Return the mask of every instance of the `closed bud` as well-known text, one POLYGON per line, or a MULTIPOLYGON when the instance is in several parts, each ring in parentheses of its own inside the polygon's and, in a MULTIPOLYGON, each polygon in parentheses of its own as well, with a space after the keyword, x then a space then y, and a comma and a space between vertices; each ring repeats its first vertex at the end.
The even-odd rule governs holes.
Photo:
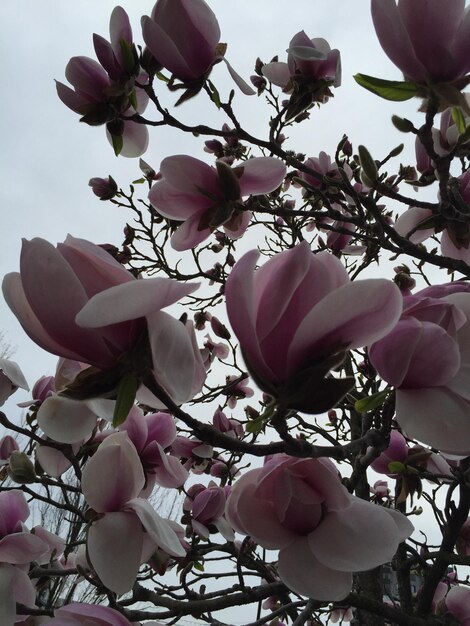
POLYGON ((361 145, 358 148, 359 159, 362 170, 361 173, 361 179, 364 184, 369 187, 373 187, 378 177, 378 172, 377 165, 375 161, 372 157, 370 153, 365 146, 361 145))
POLYGON ((414 131, 414 125, 410 120, 394 115, 393 114, 391 120, 396 129, 401 132, 408 133, 414 131))
POLYGON ((36 473, 32 462, 24 452, 14 451, 9 458, 8 471, 10 478, 15 482, 21 484, 33 483, 36 479, 36 473))

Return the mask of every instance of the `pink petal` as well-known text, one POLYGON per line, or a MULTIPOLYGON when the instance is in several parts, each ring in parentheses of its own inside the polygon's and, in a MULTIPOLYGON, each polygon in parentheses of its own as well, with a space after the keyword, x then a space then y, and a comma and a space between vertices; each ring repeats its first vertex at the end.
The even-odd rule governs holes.
POLYGON ((152 314, 160 309, 168 306, 197 289, 199 285, 194 283, 182 283, 166 278, 152 278, 148 279, 137 280, 112 287, 99 293, 89 300, 76 316, 77 325, 87 328, 98 328, 125 321, 133 320, 152 314))
MULTIPOLYGON (((400 537, 395 521, 386 509, 359 499, 355 497, 346 511, 328 512, 320 524, 308 537, 308 542, 311 550, 320 561, 328 567, 337 570, 347 572, 364 571, 378 566, 391 560, 397 549, 400 537)), ((413 525, 404 518, 408 526, 408 537, 413 531, 413 525)))
POLYGON ((344 599, 352 589, 352 573, 333 570, 320 563, 312 552, 306 537, 299 537, 296 541, 279 552, 278 570, 282 581, 295 592, 316 600, 329 601, 336 601, 344 599))
POLYGON ((444 386, 435 388, 413 389, 397 389, 396 394, 396 419, 407 435, 441 451, 461 455, 470 455, 469 422, 470 403, 444 386))
POLYGON ((161 311, 147 316, 149 337, 153 361, 153 368, 156 380, 169 394, 176 403, 181 404, 192 398, 195 393, 194 388, 194 382, 200 358, 200 354, 195 354, 191 334, 182 322, 161 311))
MULTIPOLYGON (((122 136, 123 144, 121 151, 118 155, 128 158, 137 158, 145 153, 149 144, 149 133, 146 126, 130 120, 126 120, 124 123, 124 127, 122 136)), ((113 145, 112 138, 108 130, 106 132, 108 140, 112 146, 113 145)), ((129 110, 126 114, 130 114, 129 110)))
POLYGON ((243 172, 240 181, 241 196, 252 195, 256 195, 270 193, 279 187, 282 183, 286 174, 286 166, 281 160, 270 157, 260 157, 249 159, 242 164, 243 172))
POLYGON ((449 236, 447 230, 443 230, 441 237, 441 251, 442 255, 458 260, 461 260, 468 264, 470 263, 470 246, 467 248, 463 247, 457 248, 449 236))
POLYGON ((313 356, 325 354, 333 347, 342 345, 348 349, 356 348, 378 340, 389 332, 396 324, 402 311, 402 296, 396 285, 383 279, 367 279, 343 285, 329 294, 314 307, 299 326, 289 349, 288 356, 288 370, 294 371, 313 356))
POLYGON ((156 481, 160 486, 168 488, 179 488, 185 483, 190 473, 184 468, 179 460, 173 456, 165 454, 161 446, 156 442, 152 442, 151 446, 152 452, 151 459, 152 463, 157 463, 156 467, 152 469, 152 473, 155 475, 156 481))
POLYGON ((416 56, 413 44, 401 18, 399 10, 396 4, 395 0, 372 0, 371 5, 371 9, 372 17, 377 36, 382 47, 385 52, 395 65, 401 69, 405 76, 412 80, 425 83, 427 74, 426 69, 416 56))
POLYGON ((65 74, 67 79, 77 91, 82 92, 96 101, 106 101, 104 93, 110 86, 110 81, 107 74, 100 64, 90 58, 83 56, 77 56, 71 58, 66 67, 65 74))
POLYGON ((179 226, 171 238, 171 246, 177 251, 185 251, 196 247, 200 243, 209 237, 212 231, 208 228, 199 228, 201 213, 196 213, 179 226))
POLYGON ((64 396, 54 395, 47 398, 41 405, 37 414, 37 418, 38 424, 45 434, 52 439, 58 442, 72 444, 88 439, 96 426, 97 422, 97 415, 89 409, 84 402, 73 400, 64 396))
POLYGON ((265 77, 271 82, 276 85, 282 88, 286 87, 289 82, 291 74, 287 63, 281 62, 273 62, 265 64, 262 68, 262 72, 265 77))
MULTIPOLYGON (((416 207, 412 207, 401 215, 395 223, 394 227, 398 234, 406 238, 410 232, 416 228, 420 223, 432 216, 432 211, 416 207)), ((412 243, 418 244, 430 237, 434 232, 434 228, 428 228, 424 229, 417 229, 409 238, 412 243)))
POLYGON ((84 619, 86 624, 89 619, 91 624, 96 624, 99 626, 131 626, 130 622, 120 613, 109 607, 82 603, 75 603, 75 602, 54 610, 55 619, 49 622, 50 626, 69 626, 69 622, 77 625, 82 624, 84 619))
POLYGON ((139 570, 143 539, 143 531, 138 517, 132 513, 120 512, 106 513, 106 515, 92 524, 88 532, 87 547, 90 560, 93 567, 105 587, 120 595, 130 591, 134 584, 139 570))
POLYGON ((200 217, 206 209, 210 207, 212 202, 208 197, 201 194, 197 194, 193 192, 183 191, 170 184, 166 179, 155 182, 149 193, 149 200, 152 205, 163 216, 174 220, 181 221, 188 219, 196 214, 200 217))
POLYGON ((257 94, 250 85, 237 73, 229 62, 223 56, 222 60, 226 65, 229 73, 231 77, 234 81, 240 90, 243 94, 249 96, 257 94))
POLYGON ((177 557, 185 556, 186 552, 183 547, 169 520, 162 519, 152 507, 148 501, 140 498, 135 498, 127 503, 126 508, 133 511, 139 519, 145 529, 156 545, 170 555, 177 557))
POLYGON ((55 478, 59 477, 71 467, 71 461, 68 460, 60 450, 44 445, 37 445, 35 450, 36 460, 47 474, 55 478))
POLYGON ((42 556, 46 552, 48 548, 47 544, 39 538, 29 532, 18 532, 6 536, 0 539, 0 562, 23 565, 35 560, 42 556))
POLYGON ((164 180, 177 189, 188 194, 200 195, 201 190, 220 198, 220 190, 216 170, 203 161, 187 155, 175 155, 165 158, 161 163, 160 168, 160 172, 164 180))
POLYGON ((144 488, 145 478, 141 462, 134 446, 129 439, 126 433, 117 433, 109 436, 100 444, 97 451, 85 466, 82 476, 82 488, 83 494, 88 503, 95 511, 102 512, 119 511, 127 501, 135 497, 144 488))

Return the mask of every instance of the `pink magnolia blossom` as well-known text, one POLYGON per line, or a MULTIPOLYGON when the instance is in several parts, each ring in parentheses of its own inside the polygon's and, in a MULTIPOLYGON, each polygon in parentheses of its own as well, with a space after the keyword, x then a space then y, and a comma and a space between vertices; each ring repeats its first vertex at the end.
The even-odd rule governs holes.
POLYGON ((179 155, 165 158, 161 164, 160 171, 163 178, 154 184, 149 193, 149 200, 161 215, 170 219, 184 222, 171 237, 172 247, 180 251, 192 248, 208 238, 216 228, 223 226, 226 235, 232 239, 237 239, 243 235, 251 218, 251 212, 244 210, 242 197, 270 193, 279 187, 283 180, 286 172, 285 166, 280 160, 269 157, 252 158, 233 168, 219 160, 214 167, 190 156, 179 155))
POLYGON ((131 622, 124 617, 121 613, 111 608, 98 605, 93 605, 82 603, 71 603, 55 610, 53 619, 45 623, 44 626, 132 626, 131 622))
MULTIPOLYGON (((304 180, 313 188, 324 189, 334 184, 334 180, 340 182, 342 179, 338 164, 332 161, 330 156, 322 150, 317 157, 311 157, 306 160, 305 165, 320 176, 315 176, 307 172, 301 172, 300 176, 304 180), (322 180, 322 177, 327 177, 329 181, 322 180)), ((342 167, 343 170, 348 179, 352 179, 352 170, 346 162, 342 167)))
POLYGON ((337 88, 341 83, 341 64, 340 53, 337 49, 332 50, 326 40, 321 38, 310 39, 304 31, 300 31, 292 39, 287 50, 288 54, 287 63, 281 62, 273 62, 263 65, 262 70, 263 75, 273 83, 283 88, 287 93, 291 92, 296 82, 317 81, 323 80, 330 82, 337 88))
POLYGON ((204 0, 158 0, 153 9, 150 17, 144 16, 142 20, 142 29, 144 41, 155 58, 178 79, 184 82, 196 80, 208 73, 214 64, 220 57, 217 47, 220 39, 220 29, 216 16, 204 0))
POLYGON ((0 466, 7 464, 10 456, 14 451, 18 451, 19 449, 18 443, 16 441, 11 435, 6 435, 0 439, 0 466))
POLYGON ((313 412, 322 412, 329 409, 349 390, 351 383, 348 379, 325 378, 330 369, 341 362, 346 350, 359 347, 368 343, 370 337, 379 338, 391 330, 399 319, 402 306, 402 298, 398 289, 393 283, 378 278, 351 283, 347 273, 340 261, 329 253, 312 254, 310 247, 305 241, 295 247, 274 256, 259 269, 255 270, 259 253, 254 250, 244 255, 233 268, 226 285, 227 310, 230 322, 239 341, 248 369, 262 390, 281 399, 287 407, 313 412))
POLYGON ((184 556, 185 552, 176 534, 168 522, 159 516, 146 500, 139 496, 145 484, 144 472, 137 451, 125 432, 108 436, 100 445, 97 451, 85 466, 82 476, 82 491, 89 506, 99 515, 89 528, 87 540, 87 548, 91 564, 104 585, 118 594, 122 594, 130 590, 135 581, 142 559, 146 541, 150 541, 154 548, 159 547, 172 556, 184 556))
MULTIPOLYGON (((434 221, 439 224, 438 232, 442 229, 441 242, 441 251, 443 255, 470 264, 470 228, 464 220, 446 218, 445 216, 434 215, 431 210, 417 207, 411 207, 400 216, 395 224, 395 229, 401 236, 409 238, 415 244, 421 243, 436 232, 434 221)), ((464 203, 470 205, 470 170, 468 170, 457 178, 459 192, 464 203)))
POLYGON ((102 200, 108 200, 112 198, 116 195, 118 189, 117 184, 111 176, 106 177, 108 178, 103 178, 97 177, 91 178, 88 183, 92 190, 95 195, 102 200))
POLYGON ((7 274, 3 282, 3 290, 6 301, 19 320, 27 334, 43 349, 63 357, 92 365, 102 370, 117 368, 124 355, 128 354, 147 332, 153 363, 149 363, 158 382, 177 403, 185 402, 202 388, 205 372, 195 341, 194 330, 161 310, 194 290, 198 285, 179 283, 166 278, 138 280, 103 249, 87 241, 68 236, 65 242, 55 247, 41 238, 23 242, 20 264, 21 273, 7 274))
POLYGON ((207 488, 201 484, 194 485, 188 490, 188 494, 183 504, 183 509, 191 512, 191 525, 193 530, 202 537, 208 538, 210 533, 210 526, 215 526, 227 541, 234 541, 234 534, 232 530, 224 517, 227 498, 230 492, 230 487, 221 488, 211 482, 207 488))
MULTIPOLYGON (((110 20, 110 43, 98 34, 94 35, 94 47, 99 63, 85 56, 78 56, 71 58, 65 70, 66 77, 73 89, 56 80, 57 95, 67 107, 82 116, 82 121, 92 125, 108 124, 108 136, 113 144, 111 135, 122 137, 122 147, 119 152, 124 157, 138 157, 146 151, 148 144, 148 131, 145 125, 120 119, 121 114, 129 116, 136 112, 142 113, 148 104, 148 95, 141 89, 135 89, 135 79, 138 72, 137 54, 133 45, 132 32, 127 14, 119 5, 113 10, 110 20)), ((142 82, 146 80, 147 76, 143 74, 138 78, 142 82)))
POLYGON ((442 451, 457 454, 470 454, 469 440, 470 426, 470 403, 468 370, 470 366, 470 296, 468 283, 427 288, 421 292, 404 298, 403 315, 390 333, 370 347, 369 354, 371 362, 381 377, 396 388, 396 419, 407 435, 442 451))
POLYGON ((21 370, 17 363, 8 359, 0 358, 0 406, 2 406, 11 395, 16 392, 18 388, 29 390, 29 387, 21 370))
POLYGON ((399 543, 411 534, 413 527, 406 517, 393 510, 380 507, 350 495, 341 482, 333 464, 328 459, 299 459, 283 455, 277 455, 270 458, 263 467, 249 471, 235 483, 227 504, 226 517, 235 530, 249 536, 263 547, 270 550, 279 550, 278 570, 281 580, 294 592, 319 600, 340 600, 346 597, 352 587, 352 572, 368 570, 391 560, 399 543))
POLYGON ((395 0, 372 0, 371 6, 373 22, 380 44, 389 58, 403 73, 406 79, 421 84, 452 81, 462 77, 470 71, 470 14, 463 0, 399 0, 397 5, 395 0))

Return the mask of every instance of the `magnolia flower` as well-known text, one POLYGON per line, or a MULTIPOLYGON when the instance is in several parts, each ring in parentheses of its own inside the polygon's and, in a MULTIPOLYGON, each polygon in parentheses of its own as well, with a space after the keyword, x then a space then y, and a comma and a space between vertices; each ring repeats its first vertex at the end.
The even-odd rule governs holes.
POLYGON ((220 29, 216 16, 204 0, 157 0, 150 17, 146 16, 142 17, 142 30, 144 41, 157 62, 170 71, 174 77, 188 85, 188 96, 196 95, 214 65, 220 61, 224 61, 233 80, 245 95, 253 95, 254 91, 235 71, 224 57, 226 45, 220 43, 220 29))
POLYGON ((269 157, 251 158, 234 168, 219 160, 214 167, 190 156, 178 155, 163 159, 160 168, 162 179, 154 184, 149 193, 149 200, 161 215, 170 219, 184 222, 171 237, 172 247, 180 251, 190 249, 207 239, 216 228, 223 226, 226 235, 232 239, 237 239, 243 235, 251 218, 251 212, 244 210, 242 196, 268 194, 280 186, 287 170, 282 161, 269 157))
POLYGON ((235 483, 227 504, 226 517, 235 530, 249 536, 263 547, 270 550, 279 550, 278 570, 281 580, 295 592, 317 600, 342 600, 350 592, 352 584, 352 572, 368 570, 391 560, 399 543, 411 534, 413 527, 406 517, 393 510, 380 507, 350 495, 341 482, 333 464, 328 459, 299 459, 283 455, 274 455, 262 467, 249 471, 235 483))
POLYGON ((287 407, 310 412, 322 412, 332 407, 351 388, 351 380, 345 379, 325 378, 331 368, 342 362, 345 351, 368 344, 369 337, 382 337, 394 327, 401 313, 402 298, 398 289, 393 283, 378 278, 351 283, 342 263, 329 253, 312 254, 309 244, 304 241, 296 247, 276 255, 259 269, 254 270, 259 254, 254 250, 244 255, 233 268, 226 285, 226 296, 228 317, 240 344, 248 369, 262 390, 276 397, 287 407))
POLYGON ((125 432, 108 436, 100 445, 97 451, 85 466, 82 476, 82 490, 87 503, 98 515, 89 528, 87 540, 88 553, 91 564, 104 585, 116 593, 123 594, 131 589, 135 581, 141 562, 146 559, 143 555, 145 545, 144 541, 161 548, 170 556, 184 556, 185 552, 176 534, 168 522, 159 516, 147 501, 139 496, 145 484, 144 472, 137 451, 125 432))
POLYGON ((340 53, 337 49, 332 50, 326 40, 322 38, 310 39, 304 31, 300 31, 292 39, 287 50, 288 54, 287 63, 281 62, 273 62, 263 65, 262 70, 263 75, 273 83, 281 87, 288 93, 292 91, 296 84, 303 85, 320 81, 326 81, 336 87, 341 86, 341 62, 340 53))
POLYGON ((7 274, 3 282, 3 290, 6 301, 19 320, 27 334, 42 348, 60 356, 114 372, 104 385, 103 393, 108 393, 117 386, 122 375, 122 359, 139 345, 143 351, 142 360, 149 359, 149 367, 158 382, 177 403, 185 402, 201 388, 205 375, 204 367, 195 342, 194 330, 161 310, 198 288, 196 284, 184 284, 165 278, 138 280, 103 249, 87 241, 68 236, 65 242, 55 247, 41 238, 23 242, 20 264, 21 273, 7 274), (142 339, 147 333, 149 343, 142 346, 142 339))
POLYGON ((469 454, 470 412, 469 376, 470 358, 470 295, 467 282, 428 288, 416 294, 404 298, 403 314, 392 331, 369 348, 369 358, 381 377, 396 388, 396 419, 408 437, 416 439, 442 451, 457 454, 469 454))
MULTIPOLYGON (((66 77, 73 89, 56 80, 57 94, 63 103, 72 110, 82 116, 81 120, 91 125, 107 124, 108 137, 114 146, 117 153, 127 157, 137 157, 144 153, 148 145, 148 131, 145 125, 121 119, 121 114, 129 116, 137 112, 142 113, 148 104, 148 95, 141 89, 135 90, 135 79, 139 69, 136 52, 133 45, 132 32, 127 14, 121 7, 116 7, 111 14, 110 23, 110 31, 111 43, 95 33, 94 38, 94 48, 100 63, 84 56, 77 56, 70 59, 65 71, 66 77)), ((138 80, 145 81, 147 77, 143 73, 138 80)))
POLYGON ((153 9, 150 17, 144 16, 142 20, 142 30, 144 41, 155 58, 178 79, 184 82, 198 79, 208 73, 220 55, 217 50, 220 37, 220 29, 216 16, 204 0, 158 0, 153 9))
POLYGON ((183 504, 183 509, 187 511, 191 511, 191 525, 194 532, 203 537, 208 538, 210 534, 210 526, 215 526, 227 541, 234 541, 234 534, 224 517, 226 502, 231 489, 230 487, 221 488, 211 482, 207 488, 201 484, 194 485, 188 490, 188 494, 183 504))
POLYGON ((437 0, 399 0, 397 5, 394 0, 372 0, 371 6, 373 22, 380 44, 389 58, 403 73, 406 79, 421 84, 452 81, 462 77, 470 71, 470 15, 465 6, 465 0, 448 0, 444 2, 437 0))

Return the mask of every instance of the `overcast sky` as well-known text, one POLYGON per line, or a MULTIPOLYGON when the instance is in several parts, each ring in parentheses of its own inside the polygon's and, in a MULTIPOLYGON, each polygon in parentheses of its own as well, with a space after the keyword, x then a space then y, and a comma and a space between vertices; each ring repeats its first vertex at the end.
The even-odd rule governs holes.
MULTIPOLYGON (((77 0, 71 3, 52 0, 3 0, 0 4, 0 60, 3 83, 2 91, 0 192, 3 223, 3 235, 0 250, 0 274, 18 270, 21 238, 43 237, 54 243, 64 240, 68 233, 99 243, 108 242, 119 244, 128 215, 94 197, 87 184, 90 177, 112 175, 123 186, 140 175, 137 160, 116 158, 105 137, 104 127, 91 127, 78 123, 78 116, 64 106, 55 94, 54 78, 65 82, 64 69, 70 57, 77 55, 93 56, 92 32, 108 37, 109 16, 116 3, 106 0, 77 0)), ((342 53, 343 84, 328 105, 312 112, 310 121, 291 131, 288 146, 316 157, 321 150, 332 153, 344 132, 348 133, 354 144, 364 143, 378 159, 405 138, 389 123, 392 112, 416 119, 417 101, 393 104, 380 100, 355 84, 351 76, 358 72, 399 80, 401 75, 380 49, 371 23, 368 0, 238 0, 234 2, 209 0, 220 21, 223 41, 228 43, 227 57, 241 75, 248 79, 258 56, 267 63, 276 53, 282 61, 291 37, 303 28, 310 37, 324 37, 342 53)), ((0 305, 0 320, 8 341, 16 348, 15 356, 31 385, 42 373, 51 373, 56 359, 35 347, 23 332, 16 319, 2 301, 0 305)), ((200 158, 211 158, 202 151, 204 139, 184 136, 173 130, 154 129, 145 159, 157 169, 161 160, 172 154, 187 153, 200 158)), ((236 92, 235 107, 248 129, 260 136, 266 136, 270 110, 264 104, 264 98, 248 97, 236 92)), ((213 112, 202 94, 181 107, 178 112, 186 119, 219 127, 225 120, 213 112)), ((151 12, 153 4, 142 0, 122 2, 130 16, 136 43, 141 43, 140 16, 151 12)), ((211 76, 223 96, 234 86, 221 63, 211 76)), ((153 117, 149 108, 145 115, 153 117)))

